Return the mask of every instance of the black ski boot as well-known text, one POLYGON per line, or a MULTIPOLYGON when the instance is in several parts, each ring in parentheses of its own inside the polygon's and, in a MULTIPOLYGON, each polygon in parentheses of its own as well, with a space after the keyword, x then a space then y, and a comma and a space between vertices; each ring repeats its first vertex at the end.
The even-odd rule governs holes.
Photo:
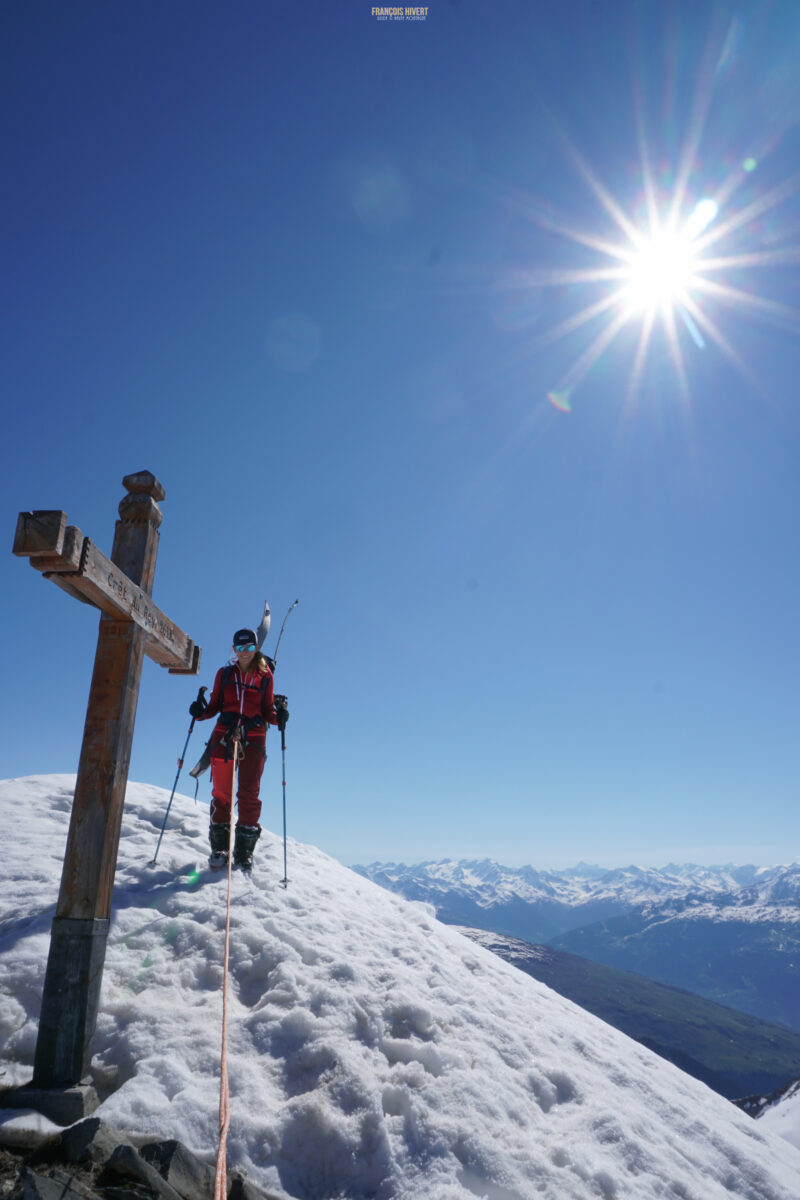
POLYGON ((234 856, 233 860, 234 866, 238 867, 247 872, 251 871, 252 865, 253 853, 261 831, 260 826, 237 825, 235 833, 234 856))
POLYGON ((211 851, 208 861, 211 869, 220 869, 226 867, 228 862, 228 853, 230 838, 230 823, 211 823, 209 827, 209 839, 211 851))

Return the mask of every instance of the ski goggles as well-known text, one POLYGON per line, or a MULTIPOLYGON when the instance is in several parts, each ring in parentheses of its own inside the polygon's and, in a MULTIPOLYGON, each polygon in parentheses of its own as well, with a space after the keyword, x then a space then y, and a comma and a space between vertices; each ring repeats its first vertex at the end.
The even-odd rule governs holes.
POLYGON ((236 644, 234 648, 236 652, 250 651, 251 652, 256 650, 256 644, 252 642, 244 644, 236 644))

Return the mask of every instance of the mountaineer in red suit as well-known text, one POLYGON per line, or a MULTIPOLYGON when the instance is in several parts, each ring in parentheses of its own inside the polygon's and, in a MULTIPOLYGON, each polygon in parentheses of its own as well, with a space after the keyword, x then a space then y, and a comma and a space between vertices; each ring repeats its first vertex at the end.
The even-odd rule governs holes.
POLYGON ((212 797, 209 836, 211 851, 208 863, 214 868, 226 866, 229 843, 233 778, 233 751, 231 735, 238 724, 243 734, 238 758, 237 819, 234 848, 234 864, 247 871, 251 870, 253 853, 261 831, 259 819, 261 813, 260 784, 266 757, 266 729, 268 724, 284 728, 289 716, 286 697, 274 695, 273 675, 268 659, 258 649, 256 635, 252 629, 244 628, 236 632, 233 639, 235 661, 218 670, 208 703, 203 696, 192 702, 189 711, 198 721, 218 717, 209 745, 211 755, 212 797))

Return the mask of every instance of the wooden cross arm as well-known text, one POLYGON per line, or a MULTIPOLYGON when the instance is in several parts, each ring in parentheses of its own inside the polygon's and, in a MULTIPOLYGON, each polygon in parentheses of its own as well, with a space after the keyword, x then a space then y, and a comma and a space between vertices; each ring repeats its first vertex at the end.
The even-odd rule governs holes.
POLYGON ((32 566, 76 598, 92 605, 116 620, 131 620, 146 632, 145 654, 174 674, 198 674, 201 649, 158 608, 147 593, 135 584, 76 527, 67 525, 66 513, 55 510, 40 510, 19 514, 13 553, 21 557, 28 557, 32 566))

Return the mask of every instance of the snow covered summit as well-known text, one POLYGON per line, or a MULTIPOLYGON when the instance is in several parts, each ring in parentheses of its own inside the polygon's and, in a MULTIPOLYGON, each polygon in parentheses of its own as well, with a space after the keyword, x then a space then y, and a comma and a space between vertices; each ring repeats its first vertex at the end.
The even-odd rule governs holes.
MULTIPOLYGON (((384 891, 311 847, 289 843, 289 889, 278 886, 283 869, 281 840, 265 832, 252 879, 235 875, 232 925, 229 1060, 232 1117, 227 1162, 289 1200, 468 1200, 666 1200, 796 1200, 800 1192, 800 1152, 694 1080, 433 918, 428 908, 384 891)), ((99 1115, 121 1131, 179 1139, 211 1162, 216 1151, 225 876, 205 869, 207 810, 178 795, 156 869, 149 866, 168 796, 159 788, 133 783, 128 789, 93 1071, 104 1100, 99 1115)), ((25 825, 25 855, 6 856, 0 867, 4 914, 0 935, 3 969, 0 1011, 3 1082, 13 1085, 30 1079, 43 975, 74 783, 72 776, 34 776, 0 783, 0 819, 8 829, 25 825)))

